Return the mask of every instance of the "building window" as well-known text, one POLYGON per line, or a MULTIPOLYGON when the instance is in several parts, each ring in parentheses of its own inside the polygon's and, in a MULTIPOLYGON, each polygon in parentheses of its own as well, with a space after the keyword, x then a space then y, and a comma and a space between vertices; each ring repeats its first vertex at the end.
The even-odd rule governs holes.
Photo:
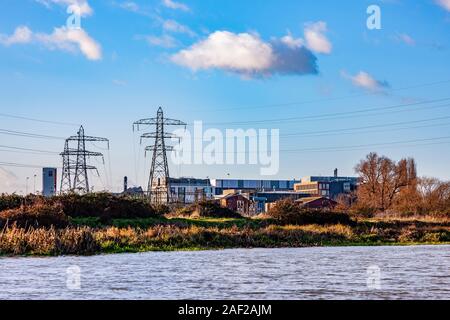
POLYGON ((345 192, 350 192, 351 190, 351 188, 350 183, 344 183, 344 184, 343 188, 345 192))

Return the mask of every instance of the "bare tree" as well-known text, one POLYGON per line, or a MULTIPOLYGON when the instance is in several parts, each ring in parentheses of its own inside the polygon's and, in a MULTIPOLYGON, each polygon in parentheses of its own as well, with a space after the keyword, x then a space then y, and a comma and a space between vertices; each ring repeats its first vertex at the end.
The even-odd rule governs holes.
POLYGON ((418 186, 417 190, 420 201, 417 205, 418 213, 426 214, 433 213, 450 214, 450 182, 443 182, 438 179, 434 178, 424 177, 419 180, 418 186))
POLYGON ((384 156, 380 156, 376 153, 370 153, 355 167, 355 171, 360 175, 360 185, 357 192, 358 198, 358 202, 365 207, 380 211, 385 211, 391 209, 398 194, 403 191, 409 189, 414 189, 416 184, 416 165, 414 159, 410 158, 401 160, 397 163, 390 159, 384 156))

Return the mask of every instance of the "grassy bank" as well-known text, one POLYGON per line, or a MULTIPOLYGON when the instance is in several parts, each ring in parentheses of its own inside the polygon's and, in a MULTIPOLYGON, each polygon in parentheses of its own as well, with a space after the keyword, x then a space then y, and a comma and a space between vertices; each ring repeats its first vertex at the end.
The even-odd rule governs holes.
POLYGON ((324 246, 373 245, 443 244, 450 243, 450 223, 445 221, 397 220, 360 220, 352 226, 339 224, 327 225, 308 224, 304 225, 280 225, 269 219, 229 219, 207 218, 194 219, 184 218, 168 218, 113 219, 106 224, 102 223, 100 218, 85 217, 71 219, 68 227, 61 229, 51 228, 33 228, 5 227, 0 235, 0 252, 4 255, 87 255, 93 254, 154 251, 189 250, 221 249, 226 248, 264 248, 324 246))
POLYGON ((450 243, 450 219, 446 217, 411 217, 368 219, 353 217, 343 212, 313 211, 302 210, 291 201, 280 201, 266 217, 246 218, 213 202, 207 202, 185 207, 176 207, 152 206, 145 200, 107 194, 91 194, 82 196, 72 194, 49 198, 34 196, 24 197, 14 196, 0 196, 0 255, 87 255, 105 253, 136 252, 170 250, 194 250, 236 248, 266 248, 320 246, 373 245, 400 244, 437 244, 450 243))

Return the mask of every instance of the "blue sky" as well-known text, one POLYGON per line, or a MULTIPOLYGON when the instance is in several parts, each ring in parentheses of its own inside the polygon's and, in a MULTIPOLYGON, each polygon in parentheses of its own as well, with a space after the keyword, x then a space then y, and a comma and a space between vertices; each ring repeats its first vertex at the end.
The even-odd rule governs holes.
MULTIPOLYGON (((134 120, 155 116, 158 105, 162 106, 167 116, 189 122, 200 120, 222 130, 229 127, 280 129, 280 171, 275 178, 290 179, 310 175, 328 175, 337 167, 342 175, 352 175, 355 164, 369 152, 374 151, 396 159, 411 156, 417 159, 419 174, 450 179, 450 101, 443 100, 450 97, 450 0, 320 1, 297 1, 155 0, 151 1, 91 0, 7 0, 0 3, 0 129, 63 137, 76 133, 78 126, 25 120, 13 116, 84 125, 87 134, 108 137, 111 141, 111 151, 106 153, 106 167, 97 162, 103 180, 93 178, 96 190, 107 186, 118 191, 124 174, 136 185, 146 185, 150 158, 145 159, 136 134, 131 129, 134 120), (81 31, 71 32, 66 28, 67 8, 75 4, 81 8, 81 31), (377 4, 381 10, 381 29, 369 30, 366 25, 368 5, 377 4), (273 121, 295 117, 296 121, 273 121)), ((16 163, 37 166, 61 166, 61 160, 56 153, 62 151, 64 141, 60 139, 41 139, 0 134, 0 163, 16 163), (43 155, 18 152, 10 146, 56 152, 43 155)), ((170 165, 172 176, 260 178, 258 166, 230 166, 170 165)), ((24 191, 26 178, 41 175, 38 168, 0 165, 0 192, 24 191)), ((28 187, 31 192, 33 183, 31 178, 28 187)))

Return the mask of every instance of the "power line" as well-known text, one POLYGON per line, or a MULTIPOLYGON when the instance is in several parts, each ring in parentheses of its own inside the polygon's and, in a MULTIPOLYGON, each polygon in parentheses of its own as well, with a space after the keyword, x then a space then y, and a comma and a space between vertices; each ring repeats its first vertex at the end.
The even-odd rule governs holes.
MULTIPOLYGON (((383 145, 383 148, 402 148, 413 147, 426 146, 439 145, 450 144, 450 141, 444 141, 442 142, 418 143, 412 144, 405 144, 387 145, 383 145)), ((363 150, 373 146, 363 146, 361 147, 349 148, 345 149, 333 150, 332 152, 339 152, 358 151, 363 150)), ((316 151, 312 151, 304 152, 305 153, 326 153, 331 151, 327 150, 314 150, 316 151)), ((303 153, 301 152, 297 152, 297 154, 299 153, 303 153)))
POLYGON ((436 141, 441 140, 450 139, 450 136, 444 136, 442 137, 437 137, 422 139, 407 140, 401 141, 381 143, 366 144, 349 146, 331 147, 309 148, 300 149, 280 150, 280 151, 289 153, 290 152, 301 152, 324 151, 334 151, 344 149, 363 148, 370 147, 385 146, 392 145, 407 144, 421 142, 436 141))
MULTIPOLYGON (((0 162, 0 166, 18 167, 21 168, 35 168, 40 169, 48 166, 44 166, 34 165, 24 164, 9 162, 0 162)), ((51 166, 54 167, 58 167, 56 166, 51 166)), ((58 168, 60 168, 59 166, 58 168)))
MULTIPOLYGON (((370 93, 360 93, 358 94, 338 97, 332 98, 316 99, 312 100, 300 101, 281 103, 271 104, 266 105, 252 106, 235 107, 216 109, 190 109, 191 111, 206 112, 218 112, 223 111, 244 110, 259 109, 279 107, 284 107, 316 103, 331 101, 335 101, 366 96, 370 95, 370 93)), ((438 85, 450 83, 450 80, 444 80, 440 81, 403 87, 396 89, 391 89, 390 92, 400 91, 438 85)))
MULTIPOLYGON (((313 152, 318 151, 333 151, 331 152, 347 149, 363 148, 381 146, 396 145, 416 143, 420 142, 437 141, 441 140, 450 139, 450 136, 445 136, 441 137, 437 137, 421 139, 407 140, 391 142, 385 142, 369 144, 354 145, 348 146, 319 147, 315 148, 291 149, 267 150, 260 150, 252 152, 248 151, 223 151, 225 152, 218 151, 215 153, 220 154, 249 154, 263 152, 275 152, 275 151, 287 153, 313 152)), ((194 151, 191 153, 203 153, 203 149, 201 152, 194 151)), ((450 143, 449 141, 444 143, 450 143)), ((409 146, 414 146, 413 144, 409 146)))
MULTIPOLYGON (((353 132, 345 132, 348 131, 357 131, 365 129, 382 128, 390 127, 394 126, 411 124, 429 122, 441 120, 445 120, 450 119, 450 116, 446 116, 444 117, 440 117, 425 119, 399 122, 383 124, 379 124, 366 126, 355 127, 335 129, 315 131, 294 132, 292 133, 279 134, 279 136, 283 138, 287 138, 293 136, 300 136, 304 137, 313 136, 323 136, 343 134, 348 134, 353 132)), ((425 128, 437 126, 445 126, 450 125, 450 123, 442 123, 438 124, 434 124, 418 126, 411 126, 407 127, 397 128, 390 129, 390 131, 403 130, 407 129, 420 128, 425 128)), ((193 137, 192 140, 203 140, 203 137, 193 137)), ((225 138, 229 137, 234 139, 235 135, 226 135, 225 138)), ((368 132, 380 132, 377 130, 375 131, 364 131, 361 133, 368 132)))
POLYGON ((42 123, 52 124, 56 125, 73 126, 79 126, 79 124, 75 124, 73 123, 56 121, 46 120, 28 117, 10 114, 2 113, 0 113, 0 116, 3 117, 12 118, 17 119, 30 121, 42 123))
POLYGON ((50 151, 46 150, 34 149, 25 148, 9 146, 4 145, 0 145, 0 148, 10 149, 24 151, 28 151, 45 154, 59 154, 58 152, 50 151))
POLYGON ((450 115, 445 117, 440 117, 418 120, 410 121, 406 121, 393 123, 364 126, 349 128, 334 129, 317 131, 301 132, 293 133, 289 133, 281 135, 286 137, 291 136, 301 136, 316 135, 320 135, 330 133, 338 133, 348 131, 355 131, 367 129, 388 127, 402 125, 418 123, 429 122, 440 120, 450 119, 450 115))
POLYGON ((0 152, 12 153, 23 154, 41 155, 46 155, 46 153, 37 152, 25 151, 8 150, 6 150, 0 149, 0 152))
MULTIPOLYGON (((425 101, 403 104, 393 105, 389 106, 373 107, 360 110, 340 112, 331 113, 327 113, 315 115, 304 116, 283 118, 273 119, 268 119, 248 121, 219 122, 203 123, 205 125, 231 125, 254 124, 276 122, 285 122, 303 120, 310 120, 314 119, 323 120, 328 120, 335 119, 339 116, 352 115, 363 114, 367 112, 374 112, 382 110, 391 110, 398 109, 403 107, 412 106, 419 106, 423 104, 426 104, 438 102, 449 101, 450 99, 448 96, 448 98, 436 99, 425 101)), ((436 106, 439 107, 445 107, 449 105, 436 106)), ((405 111, 411 111, 410 109, 405 111)))
MULTIPOLYGON (((357 134, 374 133, 378 133, 381 131, 377 130, 366 130, 364 131, 350 132, 346 132, 328 133, 320 134, 302 135, 302 138, 314 137, 333 136, 350 135, 357 134)), ((412 126, 396 128, 386 129, 382 131, 384 132, 391 132, 407 130, 411 129, 426 128, 430 128, 445 127, 450 126, 450 123, 438 123, 440 124, 435 124, 416 126, 412 126)), ((288 138, 290 137, 280 135, 281 138, 288 138)))
POLYGON ((33 138, 48 139, 65 140, 63 139, 65 138, 61 137, 46 135, 37 134, 26 132, 16 131, 4 129, 0 129, 0 134, 7 135, 17 136, 33 138))

